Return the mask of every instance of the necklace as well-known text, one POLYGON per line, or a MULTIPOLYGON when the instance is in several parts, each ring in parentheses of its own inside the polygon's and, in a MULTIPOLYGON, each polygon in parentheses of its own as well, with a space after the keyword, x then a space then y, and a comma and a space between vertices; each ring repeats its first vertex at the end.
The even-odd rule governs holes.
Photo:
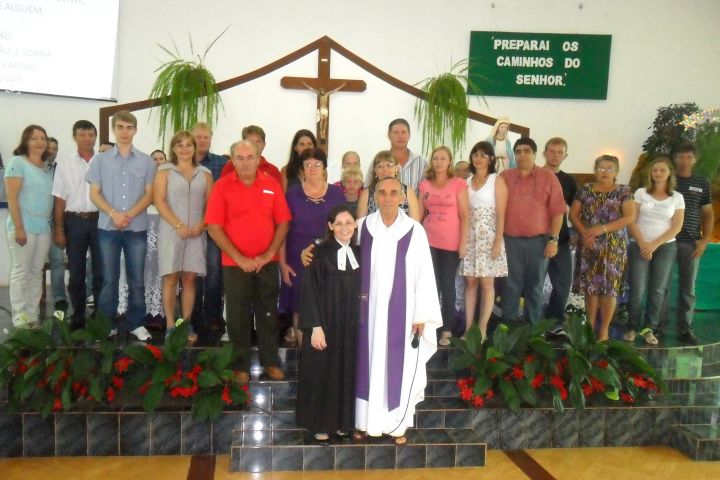
POLYGON ((475 176, 474 174, 472 181, 472 185, 474 190, 479 190, 484 186, 488 179, 489 175, 487 173, 481 181, 476 181, 477 177, 478 179, 477 173, 475 176))
POLYGON ((317 204, 325 202, 325 196, 327 187, 327 183, 323 185, 317 194, 312 194, 305 190, 310 190, 309 185, 304 183, 303 188, 303 192, 305 195, 307 200, 313 203, 317 204))

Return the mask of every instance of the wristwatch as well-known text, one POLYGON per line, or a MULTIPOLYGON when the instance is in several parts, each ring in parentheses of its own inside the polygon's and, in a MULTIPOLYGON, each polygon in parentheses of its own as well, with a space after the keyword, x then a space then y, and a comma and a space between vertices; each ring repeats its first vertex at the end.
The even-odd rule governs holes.
POLYGON ((559 242, 559 236, 555 235, 557 236, 550 235, 548 241, 551 243, 558 244, 559 242))

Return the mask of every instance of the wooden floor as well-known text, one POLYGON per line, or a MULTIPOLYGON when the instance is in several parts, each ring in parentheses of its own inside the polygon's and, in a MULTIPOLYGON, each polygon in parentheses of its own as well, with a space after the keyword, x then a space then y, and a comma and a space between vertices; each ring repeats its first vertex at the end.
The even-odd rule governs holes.
POLYGON ((536 449, 510 455, 496 450, 488 451, 486 468, 404 470, 400 471, 382 470, 363 472, 326 472, 247 474, 229 472, 229 455, 215 456, 214 473, 212 467, 213 457, 133 457, 0 459, 0 480, 68 479, 76 480, 97 479, 128 480, 132 479, 173 480, 183 479, 198 480, 220 479, 285 480, 396 480, 510 480, 521 479, 544 480, 597 480, 667 480, 671 479, 694 480, 720 480, 720 462, 694 462, 675 450, 663 447, 631 448, 536 449), (518 457, 527 454, 521 468, 510 457, 518 457))

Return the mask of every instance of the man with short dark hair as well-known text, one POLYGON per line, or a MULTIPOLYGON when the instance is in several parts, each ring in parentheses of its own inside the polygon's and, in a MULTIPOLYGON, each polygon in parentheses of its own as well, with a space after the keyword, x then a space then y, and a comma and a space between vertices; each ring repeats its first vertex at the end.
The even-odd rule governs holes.
MULTIPOLYGON (((196 280, 196 295, 193 314, 193 323, 201 328, 208 327, 223 329, 223 288, 221 254, 220 250, 212 237, 207 237, 206 258, 207 273, 205 277, 198 276, 196 280)), ((196 142, 196 149, 195 158, 198 163, 211 171, 214 181, 217 182, 228 160, 224 157, 210 152, 213 132, 207 123, 199 122, 192 127, 191 132, 196 142)), ((228 339, 225 335, 223 340, 228 339)))
POLYGON ((408 121, 402 118, 397 118, 390 122, 388 129, 388 137, 391 146, 390 151, 395 162, 399 165, 400 169, 398 177, 403 184, 412 189, 417 193, 419 183, 424 179, 424 173, 427 163, 422 154, 414 154, 408 147, 410 136, 410 127, 408 121))
POLYGON ((555 175, 551 171, 535 166, 536 143, 528 137, 522 137, 515 142, 514 151, 517 167, 505 170, 500 174, 508 186, 508 199, 506 211, 504 236, 508 265, 508 275, 502 293, 502 315, 505 322, 515 322, 519 316, 519 301, 522 296, 525 301, 526 320, 535 325, 542 317, 543 299, 543 286, 546 273, 548 260, 556 255, 558 250, 559 236, 563 218, 567 210, 561 186, 555 175))
POLYGON ((94 159, 94 151, 97 135, 96 127, 88 120, 79 120, 73 125, 72 134, 77 147, 77 151, 58 162, 52 192, 55 198, 54 209, 54 245, 67 250, 69 275, 68 290, 73 310, 71 327, 76 328, 84 326, 86 311, 86 258, 89 250, 92 262, 92 290, 94 298, 99 298, 103 280, 98 240, 98 210, 90 198, 90 184, 84 180, 94 159))
MULTIPOLYGON (((250 125, 242 128, 242 139, 251 141, 255 146, 260 156, 258 171, 271 176, 282 184, 282 176, 279 169, 265 158, 262 154, 266 145, 266 139, 264 130, 260 127, 256 125, 250 125)), ((234 172, 234 167, 232 162, 227 162, 223 168, 221 176, 234 172)))
POLYGON ((266 375, 273 380, 283 380, 284 374, 279 367, 277 325, 277 307, 279 288, 278 252, 288 231, 291 214, 280 184, 268 175, 258 174, 259 156, 253 141, 243 140, 233 144, 231 148, 231 160, 236 172, 222 177, 215 184, 209 199, 205 219, 208 226, 208 232, 222 252, 222 269, 227 309, 227 328, 230 339, 240 352, 236 365, 235 378, 242 385, 249 381, 251 334, 253 312, 257 331, 260 362, 266 375))
POLYGON ((128 289, 128 305, 126 317, 127 331, 140 341, 149 341, 151 337, 144 324, 146 314, 144 276, 145 259, 147 242, 147 209, 152 199, 152 187, 156 166, 150 156, 133 147, 133 139, 137 131, 137 118, 126 109, 113 115, 111 123, 117 144, 110 150, 96 156, 89 168, 86 179, 90 184, 90 198, 100 212, 98 222, 98 237, 103 275, 103 285, 97 304, 98 310, 115 321, 117 314, 119 291, 120 267, 121 254, 124 254, 128 289))
MULTIPOLYGON (((562 328, 565 316, 565 310, 569 297, 572 281, 572 255, 570 251, 570 238, 567 221, 567 212, 562 216, 562 224, 559 234, 557 254, 548 260, 548 273, 552 287, 552 292, 545 313, 545 317, 556 320, 555 328, 549 333, 558 336, 565 333, 562 328)), ((545 168, 554 172, 562 188, 563 195, 568 211, 577 191, 577 183, 573 177, 560 169, 561 164, 567 157, 567 143, 563 138, 553 137, 546 142, 543 154, 545 161, 545 168)))
MULTIPOLYGON (((682 229, 676 237, 677 250, 676 259, 679 273, 678 284, 677 325, 678 341, 694 345, 698 343, 698 339, 692 330, 692 322, 695 304, 695 285, 700 259, 712 237, 714 222, 714 216, 710 186, 707 179, 693 173, 693 168, 696 162, 697 151, 695 145, 685 142, 675 149, 674 155, 677 183, 676 190, 681 193, 685 202, 685 214, 682 229)), ((666 305, 662 315, 662 324, 666 324, 666 305)), ((666 291, 665 304, 669 297, 666 291)))

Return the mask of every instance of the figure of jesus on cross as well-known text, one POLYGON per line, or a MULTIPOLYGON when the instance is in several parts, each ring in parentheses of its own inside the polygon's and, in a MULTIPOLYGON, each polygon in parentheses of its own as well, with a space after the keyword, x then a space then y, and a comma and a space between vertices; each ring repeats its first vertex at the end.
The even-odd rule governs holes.
POLYGON ((281 86, 285 88, 307 90, 314 92, 317 96, 317 106, 316 115, 317 129, 316 133, 319 142, 323 149, 327 150, 329 131, 330 109, 330 95, 340 91, 363 92, 366 88, 366 83, 361 80, 335 79, 330 78, 330 47, 325 44, 318 49, 318 78, 298 77, 282 77, 281 86))

